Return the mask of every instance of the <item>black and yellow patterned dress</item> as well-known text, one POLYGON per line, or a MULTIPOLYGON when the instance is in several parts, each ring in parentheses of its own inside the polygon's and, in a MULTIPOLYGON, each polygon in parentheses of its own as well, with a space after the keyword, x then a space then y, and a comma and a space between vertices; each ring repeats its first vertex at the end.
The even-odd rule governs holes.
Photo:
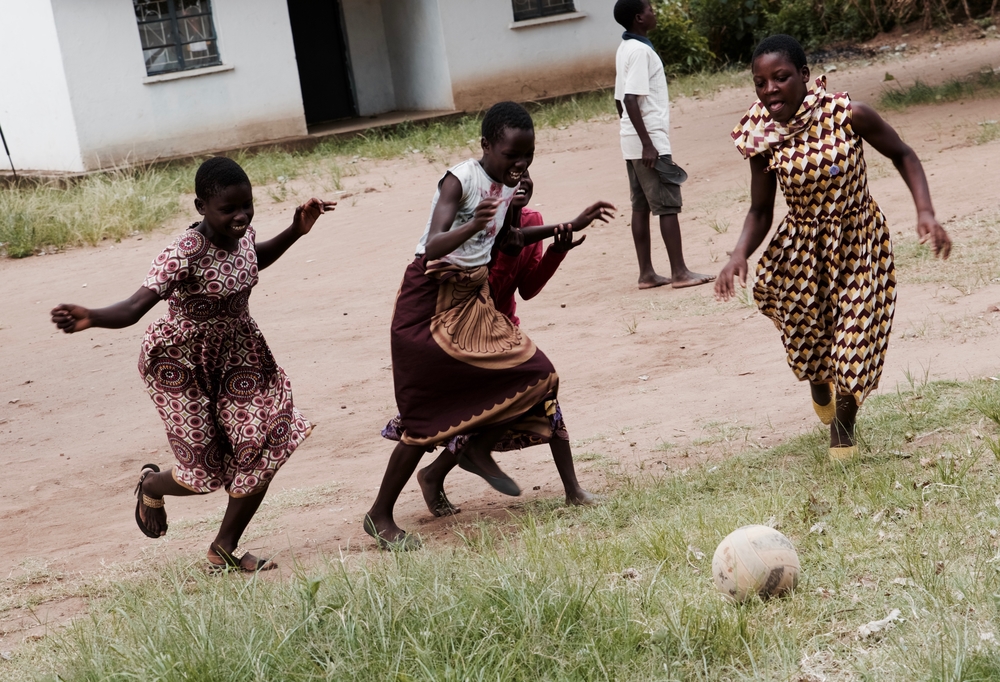
POLYGON ((760 100, 754 104, 731 134, 737 147, 746 158, 761 154, 768 156, 768 171, 776 173, 789 211, 759 260, 753 294, 762 313, 774 321, 781 334, 791 368, 799 380, 834 383, 837 394, 853 396, 859 405, 879 384, 895 306, 895 273, 889 232, 880 209, 869 193, 861 137, 852 130, 851 101, 846 93, 827 94, 824 77, 819 79, 791 120, 783 124, 773 120, 760 100))

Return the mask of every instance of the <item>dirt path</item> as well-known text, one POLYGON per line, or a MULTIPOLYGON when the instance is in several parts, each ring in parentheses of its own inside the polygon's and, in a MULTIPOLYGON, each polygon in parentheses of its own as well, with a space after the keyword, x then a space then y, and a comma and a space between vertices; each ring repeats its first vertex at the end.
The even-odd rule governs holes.
MULTIPOLYGON (((589 229, 586 245, 571 254, 542 295, 518 308, 524 328, 552 360, 562 377, 560 396, 585 484, 601 490, 608 462, 684 464, 686 457, 721 456, 748 443, 770 445, 815 425, 806 392, 789 371, 773 325, 745 303, 717 304, 708 289, 637 291, 637 271, 627 223, 628 191, 614 120, 540 133, 533 171, 536 207, 551 221, 568 219, 597 198, 612 200, 622 209, 613 224, 589 229)), ((0 260, 0 452, 0 577, 27 581, 33 573, 90 574, 111 565, 205 550, 226 499, 218 495, 168 501, 172 529, 167 540, 147 541, 134 526, 132 489, 142 462, 172 462, 157 416, 136 370, 141 335, 162 306, 137 326, 121 331, 95 330, 69 337, 54 332, 46 312, 57 302, 106 305, 135 291, 155 254, 193 218, 185 214, 159 233, 117 244, 16 261, 0 260)), ((253 295, 252 312, 294 383, 297 405, 319 427, 278 475, 261 515, 251 528, 250 546, 300 557, 372 546, 359 523, 376 492, 391 446, 377 434, 395 410, 390 369, 388 325, 399 280, 425 223, 432 187, 449 161, 416 157, 386 162, 363 162, 361 174, 347 178, 339 210, 263 275, 253 295)), ((958 263, 932 284, 901 271, 898 314, 882 390, 891 391, 910 374, 964 379, 994 372, 1000 362, 994 337, 1000 319, 986 310, 1000 299, 997 283, 969 280, 958 263)), ((750 87, 725 91, 708 100, 681 99, 673 105, 675 159, 689 170, 682 221, 688 265, 701 272, 717 272, 739 233, 747 202, 748 171, 727 136, 753 98, 750 87)), ((997 216, 1000 141, 974 147, 967 141, 982 120, 1000 118, 998 100, 978 100, 885 114, 924 159, 939 217, 956 235, 960 258, 964 242, 975 239, 971 219, 997 216)), ((444 543, 450 527, 539 498, 558 497, 561 489, 546 449, 537 448, 497 458, 528 492, 519 500, 505 499, 460 470, 449 481, 449 494, 465 511, 454 520, 431 520, 412 481, 399 501, 397 520, 435 543, 444 543)), ((1000 64, 1000 40, 982 40, 828 73, 829 88, 850 91, 855 99, 875 101, 887 70, 905 84, 918 76, 930 82, 1000 64)), ((873 193, 887 214, 899 249, 913 242, 914 213, 905 186, 887 162, 870 153, 873 193)), ((266 237, 289 224, 293 202, 275 203, 258 188, 257 230, 266 237)), ((656 244, 654 260, 664 274, 668 269, 664 247, 656 244)), ((15 621, 0 615, 0 645, 15 621)), ((59 604, 51 618, 77 607, 59 604)))

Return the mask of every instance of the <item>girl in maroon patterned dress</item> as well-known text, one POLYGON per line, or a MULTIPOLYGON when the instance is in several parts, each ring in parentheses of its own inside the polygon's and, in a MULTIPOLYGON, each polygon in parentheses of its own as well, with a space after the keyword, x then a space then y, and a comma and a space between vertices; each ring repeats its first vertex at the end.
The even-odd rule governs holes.
POLYGON ((50 312, 54 323, 67 334, 95 327, 120 328, 134 324, 161 299, 168 300, 168 313, 147 328, 138 366, 166 428, 168 440, 178 463, 170 470, 161 472, 155 464, 143 465, 136 490, 136 522, 144 534, 157 539, 168 531, 162 496, 204 494, 225 488, 231 497, 218 534, 207 552, 210 565, 252 571, 275 568, 274 562, 252 556, 239 546, 239 540, 263 499, 272 477, 313 428, 294 406, 289 379, 274 360, 264 338, 248 310, 248 300, 260 270, 274 263, 298 238, 308 233, 321 214, 334 209, 336 203, 312 199, 296 209, 291 226, 270 240, 257 243, 251 223, 254 211, 251 184, 241 167, 229 158, 215 157, 202 164, 196 173, 196 209, 204 218, 171 243, 155 260, 143 286, 127 300, 99 310, 63 303, 50 312))

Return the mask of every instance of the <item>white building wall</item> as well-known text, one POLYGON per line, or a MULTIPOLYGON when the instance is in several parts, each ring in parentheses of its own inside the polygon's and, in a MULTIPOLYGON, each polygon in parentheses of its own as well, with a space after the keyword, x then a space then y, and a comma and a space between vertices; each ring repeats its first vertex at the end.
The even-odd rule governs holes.
POLYGON ((357 107, 359 116, 368 116, 395 110, 396 104, 389 53, 385 32, 381 0, 342 0, 342 10, 357 107))
MULTIPOLYGON (((382 12, 390 61, 396 108, 400 110, 449 110, 454 108, 451 77, 442 24, 442 16, 438 6, 438 0, 382 0, 382 12)), ((497 0, 482 0, 487 4, 497 0)), ((462 4, 470 0, 456 0, 462 4)))
POLYGON ((612 13, 613 3, 608 0, 576 0, 575 7, 584 17, 533 25, 510 26, 514 22, 511 0, 439 0, 455 105, 458 109, 477 110, 503 99, 526 101, 612 86, 614 82, 615 54, 621 39, 622 28, 615 22, 612 13))
MULTIPOLYGON (((48 0, 0 0, 0 121, 16 170, 33 170, 80 171, 83 167, 61 52, 53 19, 52 6, 48 0)), ((0 169, 10 170, 10 164, 0 148, 0 169)))
POLYGON ((286 2, 271 0, 214 0, 212 5, 221 58, 232 70, 153 83, 148 83, 132 4, 126 0, 51 0, 84 165, 88 170, 127 161, 134 162, 194 153, 305 134, 306 128, 286 2))

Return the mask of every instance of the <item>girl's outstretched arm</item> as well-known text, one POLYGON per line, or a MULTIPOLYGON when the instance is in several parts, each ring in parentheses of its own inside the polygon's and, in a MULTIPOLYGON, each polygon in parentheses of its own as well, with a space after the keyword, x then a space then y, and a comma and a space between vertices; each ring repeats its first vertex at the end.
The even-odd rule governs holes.
POLYGON ((495 216, 501 202, 499 198, 485 198, 476 207, 472 220, 454 229, 450 229, 457 215, 462 196, 461 182, 452 173, 447 173, 439 185, 439 196, 431 220, 431 224, 425 246, 425 254, 428 260, 435 260, 451 253, 474 235, 484 229, 495 216))
POLYGON ((53 323, 65 333, 74 333, 93 327, 100 327, 117 329, 127 327, 136 323, 160 300, 158 295, 148 288, 140 287, 130 298, 107 307, 98 309, 89 309, 73 304, 60 304, 50 312, 53 323))
POLYGON ((585 229, 595 220, 606 222, 614 216, 613 211, 617 210, 613 204, 603 201, 599 201, 585 209, 578 217, 567 223, 527 227, 521 229, 525 244, 531 244, 554 236, 558 227, 569 226, 575 232, 585 229))
POLYGON ((904 143, 894 129, 882 119, 874 109, 862 102, 851 102, 852 129, 883 155, 890 159, 903 178, 911 193, 917 212, 917 232, 922 244, 930 241, 935 255, 947 259, 950 253, 951 241, 946 232, 936 220, 926 177, 919 159, 913 149, 904 143))
POLYGON ((256 244, 255 248, 258 262, 258 270, 262 270, 272 264, 296 241, 310 231, 320 215, 334 210, 338 203, 312 198, 295 209, 293 220, 290 226, 273 238, 256 244))
POLYGON ((741 286, 746 287, 747 271, 747 259, 760 245, 770 229, 773 221, 774 204, 777 182, 773 173, 766 172, 768 161, 763 155, 757 155, 750 158, 751 176, 751 206, 746 217, 741 235, 731 254, 730 260, 722 269, 716 281, 715 288, 716 298, 723 301, 727 300, 735 294, 734 277, 739 279, 741 286))

